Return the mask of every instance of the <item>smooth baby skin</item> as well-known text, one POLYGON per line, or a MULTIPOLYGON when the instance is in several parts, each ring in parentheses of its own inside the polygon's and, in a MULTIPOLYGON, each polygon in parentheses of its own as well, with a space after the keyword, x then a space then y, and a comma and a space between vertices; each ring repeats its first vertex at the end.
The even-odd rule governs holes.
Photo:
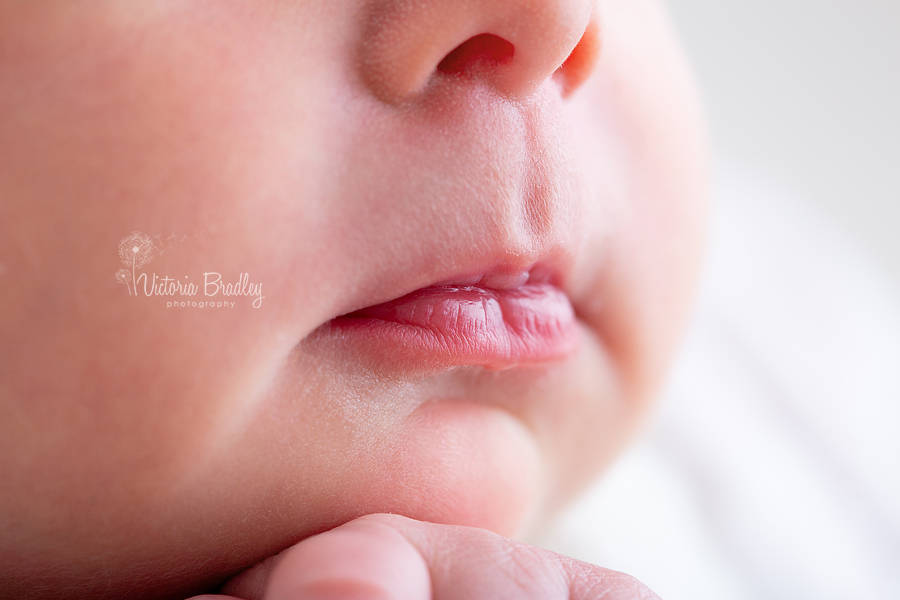
POLYGON ((372 513, 395 513, 418 521, 485 529, 506 536, 524 536, 600 472, 634 433, 663 375, 689 305, 702 228, 706 149, 694 91, 665 17, 654 0, 407 1, 403 0, 145 0, 4 0, 0 6, 0 595, 15 597, 176 598, 216 591, 223 581, 311 536, 372 513), (574 344, 536 361, 465 361, 450 347, 445 361, 426 354, 403 357, 386 337, 326 336, 338 318, 439 285, 471 285, 482 290, 515 289, 532 281, 558 289, 575 314, 574 344), (132 285, 140 273, 200 284, 209 272, 261 286, 261 306, 250 296, 228 296, 228 308, 165 308, 176 296, 148 296, 132 285), (152 261, 124 269, 119 244, 135 231, 152 238, 152 261))

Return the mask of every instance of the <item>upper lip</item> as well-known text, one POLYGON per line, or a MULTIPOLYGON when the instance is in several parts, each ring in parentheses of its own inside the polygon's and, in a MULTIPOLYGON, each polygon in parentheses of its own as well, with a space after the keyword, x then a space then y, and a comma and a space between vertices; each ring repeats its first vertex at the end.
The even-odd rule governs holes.
MULTIPOLYGON (((352 182, 346 192, 355 200, 346 204, 357 209, 345 225, 358 233, 338 264, 344 278, 331 297, 322 297, 319 326, 345 314, 388 302, 429 287, 449 284, 495 286, 499 280, 527 272, 531 280, 556 285, 575 306, 572 289, 584 286, 572 278, 589 225, 581 216, 584 182, 569 169, 575 150, 559 138, 557 106, 551 102, 510 107, 472 93, 445 102, 435 120, 440 122, 452 116, 461 120, 465 131, 489 117, 510 125, 497 129, 488 144, 484 136, 461 139, 442 134, 411 119, 403 131, 412 139, 435 139, 431 144, 422 144, 422 171, 400 168, 397 161, 374 152, 363 139, 348 158, 369 175, 363 188, 352 182), (437 150, 459 157, 448 170, 434 158, 437 150), (387 240, 378 228, 395 228, 398 234, 387 240), (469 177, 481 184, 479 188, 468 181, 469 177)), ((438 110, 427 105, 418 110, 438 110)))
POLYGON ((475 267, 458 269, 450 273, 394 290, 387 295, 354 302, 349 308, 336 314, 329 320, 399 299, 417 291, 444 286, 464 286, 483 287, 489 289, 505 289, 526 283, 548 283, 557 287, 572 299, 566 288, 568 266, 556 257, 549 255, 544 256, 539 260, 532 260, 519 256, 517 261, 511 261, 505 256, 499 259, 478 261, 475 267))
POLYGON ((580 314, 577 300, 573 294, 574 274, 579 265, 572 239, 578 239, 578 233, 567 230, 540 238, 500 235, 500 231, 492 231, 492 243, 486 244, 481 239, 481 251, 476 254, 465 247, 466 240, 454 241, 460 245, 447 250, 446 245, 439 250, 428 246, 407 262, 401 264, 389 262, 380 270, 367 269, 352 285, 353 292, 342 297, 333 297, 324 307, 318 322, 307 334, 339 317, 396 300, 418 291, 440 286, 475 286, 487 288, 502 289, 520 284, 526 275, 528 282, 551 284, 560 290, 571 302, 577 319, 580 314), (460 254, 465 254, 464 260, 456 258, 460 254))

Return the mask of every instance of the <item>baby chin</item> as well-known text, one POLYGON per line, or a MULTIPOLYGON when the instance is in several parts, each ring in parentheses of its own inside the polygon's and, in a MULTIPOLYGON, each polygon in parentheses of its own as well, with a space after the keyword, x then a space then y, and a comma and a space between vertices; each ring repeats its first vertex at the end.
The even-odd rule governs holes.
POLYGON ((255 479, 261 474, 259 464, 276 464, 278 468, 258 479, 286 504, 310 507, 303 519, 326 528, 363 514, 389 512, 427 521, 481 527, 509 536, 520 534, 539 512, 548 483, 546 451, 556 443, 546 432, 546 413, 574 410, 567 398, 579 396, 567 390, 578 367, 582 333, 568 299, 557 287, 542 281, 529 281, 527 275, 488 284, 471 282, 432 285, 379 304, 338 316, 317 329, 298 346, 281 370, 260 414, 235 445, 253 449, 245 466, 255 479), (279 454, 275 462, 257 457, 256 451, 279 454))
POLYGON ((197 554, 220 559, 206 565, 208 576, 229 577, 279 552, 302 539, 366 514, 393 513, 424 521, 484 528, 512 538, 524 535, 605 462, 616 439, 628 433, 604 348, 550 283, 513 276, 489 282, 443 282, 374 306, 338 316, 312 333, 293 350, 258 400, 259 408, 241 431, 213 438, 204 451, 205 461, 194 460, 177 493, 201 517, 192 536, 197 554), (431 338, 414 341, 420 327, 430 336, 458 335, 465 339, 442 345, 431 338), (491 323, 493 308, 499 311, 500 322, 491 323), (398 336, 397 327, 413 328, 398 336))

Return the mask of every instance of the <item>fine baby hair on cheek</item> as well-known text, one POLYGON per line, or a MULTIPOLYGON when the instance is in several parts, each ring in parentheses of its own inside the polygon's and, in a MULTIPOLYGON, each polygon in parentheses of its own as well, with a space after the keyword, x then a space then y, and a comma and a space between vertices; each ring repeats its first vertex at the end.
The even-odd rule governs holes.
POLYGON ((640 421, 668 361, 687 306, 700 238, 705 147, 693 90, 658 4, 650 0, 409 1, 124 3, 96 0, 87 9, 59 1, 0 4, 0 410, 0 589, 26 597, 64 588, 82 597, 168 597, 208 591, 232 575, 314 534, 369 513, 392 512, 423 521, 481 527, 506 535, 523 535, 550 515, 614 458, 640 421), (238 289, 260 285, 262 302, 235 293, 228 308, 166 307, 177 298, 145 295, 140 275, 201 283, 209 272, 238 289), (118 246, 130 236, 151 239, 152 260, 124 268, 118 246))

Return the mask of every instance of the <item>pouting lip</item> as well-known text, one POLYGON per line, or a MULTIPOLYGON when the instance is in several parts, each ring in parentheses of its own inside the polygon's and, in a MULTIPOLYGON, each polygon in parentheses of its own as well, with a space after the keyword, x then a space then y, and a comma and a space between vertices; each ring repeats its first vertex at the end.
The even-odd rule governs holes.
POLYGON ((530 280, 527 271, 484 276, 473 286, 470 279, 459 279, 460 283, 430 285, 390 301, 370 306, 335 318, 310 336, 320 343, 330 339, 330 344, 352 348, 354 353, 384 364, 412 366, 435 369, 469 365, 498 370, 561 359, 571 353, 577 342, 575 314, 567 296, 557 287, 549 283, 530 280))

